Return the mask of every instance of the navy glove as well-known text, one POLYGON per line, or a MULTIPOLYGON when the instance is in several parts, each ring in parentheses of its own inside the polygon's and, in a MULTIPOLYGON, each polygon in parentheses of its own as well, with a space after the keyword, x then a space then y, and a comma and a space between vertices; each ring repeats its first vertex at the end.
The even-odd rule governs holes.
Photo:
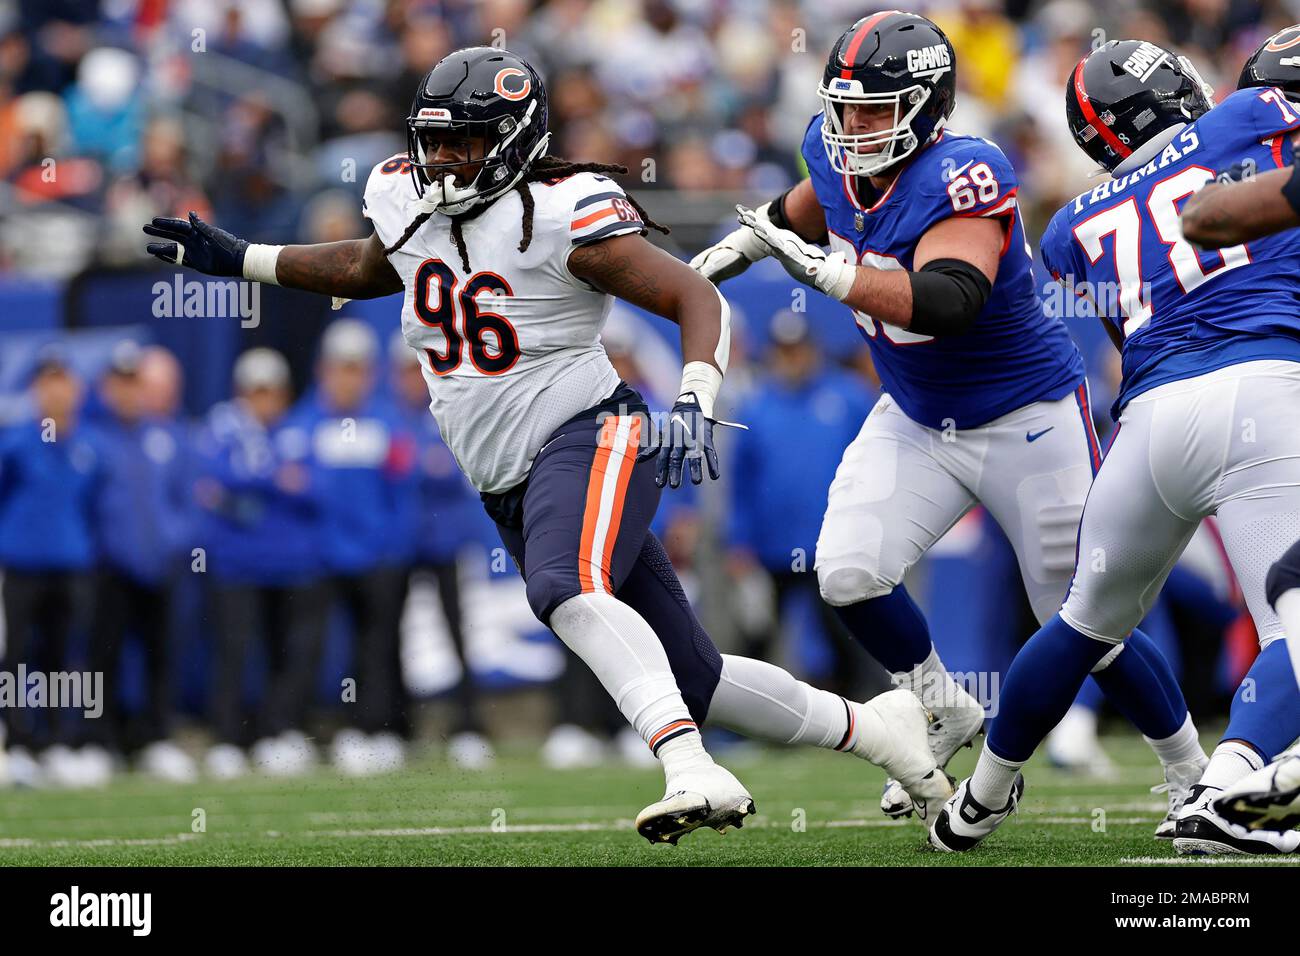
POLYGON ((689 400, 679 399, 673 407, 661 432, 656 484, 662 488, 666 483, 673 488, 681 486, 684 461, 688 463, 692 482, 698 486, 704 480, 701 459, 707 464, 710 477, 716 481, 720 476, 718 458, 713 443, 713 420, 705 416, 693 393, 687 393, 689 400))
POLYGON ((165 262, 184 265, 209 275, 242 278, 245 254, 250 242, 204 222, 191 210, 188 220, 166 217, 156 217, 142 229, 148 235, 172 241, 149 243, 146 251, 165 262))

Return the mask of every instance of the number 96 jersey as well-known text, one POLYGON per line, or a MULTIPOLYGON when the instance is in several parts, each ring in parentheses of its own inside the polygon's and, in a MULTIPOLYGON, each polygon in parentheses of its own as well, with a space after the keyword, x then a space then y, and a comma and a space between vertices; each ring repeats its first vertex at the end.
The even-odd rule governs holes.
MULTIPOLYGON (((613 299, 570 274, 566 261, 575 247, 620 235, 645 232, 645 226, 619 186, 605 176, 583 172, 562 179, 528 184, 534 200, 532 240, 521 253, 523 202, 517 190, 510 191, 461 225, 470 268, 467 273, 451 235, 452 219, 436 212, 388 259, 406 284, 402 321, 404 340, 418 351, 431 398, 430 408, 459 466, 481 492, 501 493, 523 482, 538 451, 558 426, 612 394, 619 380, 598 338, 613 299)), ((363 210, 386 248, 396 243, 419 212, 405 154, 375 166, 367 183, 363 210)))

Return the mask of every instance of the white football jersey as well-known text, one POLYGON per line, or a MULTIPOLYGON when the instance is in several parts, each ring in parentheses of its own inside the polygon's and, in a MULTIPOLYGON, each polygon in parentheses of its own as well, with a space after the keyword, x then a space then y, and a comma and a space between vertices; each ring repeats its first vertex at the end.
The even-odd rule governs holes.
MULTIPOLYGON (((504 492, 524 480, 538 451, 558 426, 611 395, 619 380, 598 338, 613 299, 568 273, 568 254, 579 245, 646 229, 620 187, 609 178, 587 172, 549 183, 531 183, 534 206, 532 242, 526 252, 521 252, 523 204, 518 192, 511 190, 461 227, 471 269, 467 274, 451 237, 451 219, 437 212, 389 259, 407 287, 401 321, 406 342, 418 351, 431 398, 430 407, 444 439, 463 471, 481 492, 504 492)), ((393 246, 419 212, 405 154, 375 166, 367 183, 363 210, 385 247, 393 246)))

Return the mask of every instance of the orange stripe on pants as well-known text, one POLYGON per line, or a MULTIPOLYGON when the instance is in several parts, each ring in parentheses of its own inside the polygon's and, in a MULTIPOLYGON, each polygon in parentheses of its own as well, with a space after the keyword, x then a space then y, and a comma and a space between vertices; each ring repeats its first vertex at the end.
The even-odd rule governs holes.
POLYGON ((631 417, 625 445, 615 448, 619 426, 628 419, 611 415, 602 425, 588 483, 578 558, 579 581, 583 593, 602 592, 613 593, 611 574, 613 550, 617 539, 627 488, 636 459, 641 425, 640 417, 631 417), (598 531, 603 519, 607 526, 601 546, 599 566, 601 581, 592 577, 592 566, 598 531), (606 494, 606 483, 611 469, 617 469, 612 495, 606 494))

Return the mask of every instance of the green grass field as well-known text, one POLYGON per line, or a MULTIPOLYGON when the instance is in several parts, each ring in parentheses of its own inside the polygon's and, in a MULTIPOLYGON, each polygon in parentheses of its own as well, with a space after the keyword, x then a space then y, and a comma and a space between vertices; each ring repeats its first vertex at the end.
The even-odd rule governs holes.
MULTIPOLYGON (((883 774, 846 755, 799 750, 751 750, 729 762, 754 794, 759 813, 744 829, 721 835, 708 829, 686 837, 678 847, 650 846, 632 831, 631 817, 663 791, 658 769, 634 770, 619 766, 568 772, 547 771, 530 751, 507 753, 485 774, 465 774, 432 757, 399 775, 356 781, 325 771, 291 782, 252 777, 238 782, 169 786, 129 775, 102 792, 0 791, 0 865, 877 865, 988 866, 1145 864, 1190 866, 1260 864, 1258 858, 1178 859, 1170 844, 1152 838, 1165 798, 1148 790, 1157 780, 1154 759, 1135 736, 1106 740, 1120 773, 1110 781, 1083 780, 1036 763, 1027 771, 1029 786, 1020 814, 979 850, 958 857, 929 851, 918 823, 887 821, 876 807, 883 774), (200 810, 205 831, 193 831, 200 810)), ((961 777, 973 767, 974 750, 961 753, 951 769, 961 777)), ((1300 857, 1271 863, 1300 863, 1300 857)))

